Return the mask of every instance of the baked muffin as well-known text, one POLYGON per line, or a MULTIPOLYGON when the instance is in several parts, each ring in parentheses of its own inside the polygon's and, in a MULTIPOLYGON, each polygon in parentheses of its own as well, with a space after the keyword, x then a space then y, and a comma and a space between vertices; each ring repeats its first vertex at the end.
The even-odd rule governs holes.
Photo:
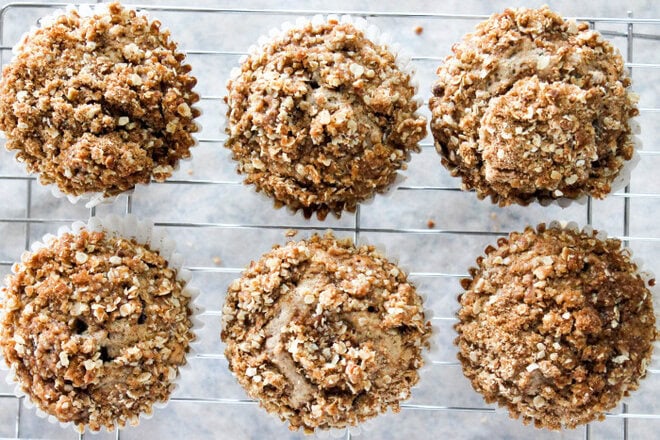
POLYGON ((160 29, 160 24, 123 7, 117 3, 96 8, 93 14, 83 16, 74 8, 55 18, 43 21, 41 27, 25 36, 15 49, 15 58, 4 68, 0 88, 0 128, 7 136, 6 149, 16 152, 17 161, 25 163, 28 171, 39 173, 42 184, 55 184, 62 193, 75 196, 96 192, 110 197, 132 188, 139 183, 148 183, 151 179, 162 181, 170 176, 180 159, 189 157, 194 140, 190 134, 198 130, 193 120, 200 112, 192 106, 200 98, 191 90, 197 81, 190 74, 190 66, 182 64, 184 57, 169 38, 169 32, 160 29))
POLYGON ((92 431, 137 423, 140 413, 151 414, 154 403, 167 401, 174 388, 179 367, 186 363, 185 357, 193 337, 189 296, 183 293, 184 284, 162 256, 145 245, 104 232, 93 232, 83 229, 76 234, 66 233, 49 241, 45 247, 24 255, 2 290, 0 338, 0 346, 6 363, 15 373, 20 388, 38 408, 65 423, 72 422, 81 432, 87 427, 92 431))
POLYGON ((535 231, 532 227, 499 240, 496 248, 488 247, 484 256, 477 259, 477 267, 470 270, 471 278, 462 281, 465 292, 459 296, 460 308, 456 325, 458 356, 466 376, 489 403, 495 402, 508 409, 512 418, 521 417, 525 424, 533 421, 536 427, 553 429, 570 428, 604 417, 604 413, 617 405, 622 398, 637 388, 650 362, 656 333, 652 296, 628 252, 622 249, 619 239, 601 239, 598 233, 558 227, 546 228, 542 223, 535 231))
POLYGON ((508 9, 478 25, 475 31, 453 47, 453 52, 438 69, 438 75, 429 104, 432 112, 431 126, 436 148, 453 176, 461 176, 464 189, 475 190, 479 198, 489 197, 501 206, 517 203, 525 205, 535 200, 546 203, 559 198, 576 199, 587 195, 604 199, 625 163, 632 158, 634 149, 629 119, 637 115, 636 96, 629 92, 630 81, 620 53, 597 32, 589 29, 587 24, 564 20, 546 7, 539 9, 508 9))
POLYGON ((240 67, 240 72, 228 82, 226 143, 238 165, 238 172, 245 175, 245 183, 255 185, 256 189, 273 198, 277 207, 285 205, 295 211, 302 210, 307 218, 314 213, 323 220, 330 211, 338 217, 345 210, 353 212, 359 202, 369 199, 377 192, 383 192, 394 182, 398 169, 404 169, 411 152, 419 151, 418 142, 426 135, 426 119, 415 114, 419 106, 409 73, 397 66, 396 57, 385 45, 370 40, 355 25, 330 18, 326 21, 317 19, 284 32, 250 54, 240 67))
POLYGON ((421 299, 402 271, 369 246, 354 247, 350 240, 338 240, 328 234, 274 248, 248 267, 241 277, 230 284, 223 310, 222 340, 227 344, 225 352, 231 370, 248 393, 270 412, 289 422, 292 431, 302 427, 306 433, 316 429, 341 428, 359 423, 390 408, 397 413, 401 401, 409 398, 412 386, 419 381, 418 369, 423 365, 422 350, 428 346, 431 325, 424 318, 421 299))

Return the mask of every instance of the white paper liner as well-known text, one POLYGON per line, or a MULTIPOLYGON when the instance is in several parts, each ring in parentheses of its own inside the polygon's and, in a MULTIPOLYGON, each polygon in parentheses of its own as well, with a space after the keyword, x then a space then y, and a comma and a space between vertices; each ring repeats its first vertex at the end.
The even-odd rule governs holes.
MULTIPOLYGON (((133 238, 140 244, 149 245, 150 249, 155 250, 168 262, 168 267, 176 270, 178 280, 182 281, 184 286, 182 294, 190 298, 189 307, 191 313, 190 318, 192 325, 191 330, 195 337, 189 344, 189 350, 186 356, 186 362, 177 368, 177 377, 173 380, 174 388, 166 402, 154 402, 150 413, 142 413, 133 420, 128 420, 125 427, 138 425, 141 419, 150 419, 156 410, 164 408, 168 405, 171 397, 179 386, 179 382, 184 370, 190 375, 192 368, 188 360, 194 358, 201 341, 197 335, 204 325, 198 317, 204 312, 203 308, 195 304, 195 300, 200 294, 198 289, 190 287, 190 281, 193 274, 188 270, 183 268, 183 256, 175 251, 175 243, 164 231, 155 229, 152 221, 140 219, 133 215, 123 216, 111 215, 103 218, 93 217, 86 223, 78 221, 73 223, 70 227, 64 226, 59 228, 56 235, 50 234, 45 234, 42 239, 31 244, 31 252, 47 247, 55 239, 67 233, 77 234, 83 229, 94 231, 103 231, 115 237, 133 238)), ((5 379, 7 384, 14 386, 14 395, 19 398, 23 397, 26 408, 34 408, 37 416, 41 418, 46 418, 50 423, 59 424, 63 429, 72 425, 77 432, 96 434, 102 432, 89 430, 86 425, 81 431, 71 422, 61 422, 56 417, 45 412, 36 406, 22 389, 11 367, 7 366, 0 350, 0 370, 9 371, 5 379)), ((22 263, 17 263, 12 266, 12 273, 16 275, 22 263)), ((31 253, 26 251, 21 256, 21 262, 31 253)), ((120 427, 116 423, 112 429, 106 428, 109 433, 120 427)), ((3 317, 0 308, 0 320, 3 317)))
MULTIPOLYGON (((633 258, 633 253, 631 249, 622 245, 620 250, 629 256, 631 262, 635 265, 637 269, 636 273, 640 276, 652 296, 652 302, 656 323, 655 322, 656 330, 659 330, 660 318, 660 290, 657 285, 651 280, 657 280, 653 272, 647 268, 641 258, 633 258)), ((546 228, 551 229, 566 230, 576 232, 581 232, 591 235, 595 229, 590 225, 585 225, 581 229, 577 222, 571 221, 556 220, 546 223, 546 228)), ((635 393, 653 384, 644 385, 650 381, 644 380, 649 372, 645 371, 646 376, 639 379, 637 390, 631 391, 629 396, 623 396, 618 403, 633 403, 635 399, 635 393)), ((653 350, 650 363, 646 366, 647 370, 655 360, 660 359, 660 353, 657 352, 660 347, 660 341, 653 342, 653 350)), ((503 414, 509 414, 508 408, 493 403, 490 407, 494 408, 496 413, 503 414)), ((611 237, 605 230, 597 230, 596 238, 603 241, 611 237)), ((497 243, 491 243, 490 245, 497 249, 497 243)), ((537 230, 538 225, 532 227, 537 230)), ((479 255, 484 255, 483 250, 479 255)))
MULTIPOLYGON (((93 4, 67 5, 64 9, 57 8, 49 14, 38 19, 37 25, 32 27, 19 38, 19 42, 12 48, 12 59, 10 63, 14 62, 24 44, 38 29, 52 26, 60 16, 76 11, 82 17, 91 17, 95 15, 107 14, 109 10, 109 3, 97 3, 93 4)), ((39 184, 49 189, 54 198, 67 198, 71 204, 84 203, 87 209, 102 204, 110 204, 116 201, 119 196, 132 194, 136 188, 149 185, 146 183, 137 183, 133 189, 127 190, 117 195, 105 197, 102 192, 91 192, 78 195, 73 195, 62 192, 56 183, 44 184, 37 177, 39 184)), ((144 17, 151 23, 153 22, 147 11, 135 9, 122 3, 122 7, 126 10, 133 11, 139 16, 144 17)), ((199 142, 195 134, 202 132, 202 125, 194 119, 193 122, 197 128, 196 132, 190 134, 194 143, 190 146, 191 150, 198 146, 199 142)), ((192 160, 192 155, 187 158, 180 158, 173 168, 172 174, 179 170, 181 161, 187 162, 192 160)), ((202 109, 196 104, 189 106, 193 112, 199 112, 198 120, 202 114, 202 109)), ((38 172, 29 172, 21 165, 22 171, 30 175, 40 176, 38 172)), ((162 25, 159 31, 164 32, 168 31, 167 27, 162 25)), ((15 158, 16 163, 22 163, 15 158)), ((156 21, 162 22, 160 18, 156 21)))
MULTIPOLYGON (((381 31, 377 26, 370 23, 364 18, 351 16, 347 14, 339 16, 335 14, 324 15, 318 14, 311 18, 301 17, 297 18, 294 23, 287 21, 281 24, 279 28, 272 28, 257 39, 257 44, 248 47, 248 55, 244 55, 239 58, 239 67, 234 67, 230 72, 230 77, 227 83, 234 80, 240 76, 241 72, 240 66, 246 62, 249 56, 258 56, 262 51, 264 47, 268 45, 274 40, 285 35, 291 29, 304 27, 310 23, 316 26, 321 25, 332 20, 344 24, 351 24, 357 29, 364 33, 365 38, 377 45, 384 45, 395 57, 395 64, 402 72, 410 75, 409 84, 414 88, 415 94, 411 99, 417 104, 417 110, 414 114, 415 118, 419 116, 419 110, 423 105, 423 100, 419 93, 419 82, 415 76, 416 72, 410 55, 397 43, 393 43, 390 34, 381 31)), ((358 202, 358 206, 372 204, 376 198, 391 198, 397 189, 407 178, 402 169, 398 169, 393 182, 381 192, 375 192, 365 200, 358 202)), ((227 134, 228 124, 226 116, 229 106, 221 99, 221 114, 220 129, 223 134, 227 134)), ((284 206, 277 208, 286 211, 291 217, 296 217, 302 214, 303 209, 294 209, 285 204, 284 206)), ((274 198, 269 196, 262 191, 255 191, 262 200, 272 206, 276 202, 274 198)), ((349 212, 344 210, 338 215, 329 210, 328 215, 332 215, 339 220, 341 214, 349 212)), ((409 165, 411 158, 411 152, 408 152, 403 166, 409 165)))
MULTIPOLYGON (((356 208, 371 206, 378 199, 392 199, 398 187, 404 184, 408 177, 407 175, 403 174, 400 171, 396 173, 394 181, 382 192, 377 192, 369 198, 358 203, 356 208)), ((286 212, 287 216, 292 219, 299 219, 303 214, 303 209, 295 209, 285 204, 275 209, 281 212, 286 212)), ((267 207, 273 207, 275 202, 273 198, 269 196, 263 191, 255 191, 252 193, 267 207)), ((357 210, 351 212, 345 209, 338 216, 330 209, 326 218, 332 217, 339 221, 342 216, 355 214, 357 210)), ((316 219, 315 213, 312 213, 311 218, 306 220, 316 219)), ((323 229, 323 226, 318 227, 323 229)))

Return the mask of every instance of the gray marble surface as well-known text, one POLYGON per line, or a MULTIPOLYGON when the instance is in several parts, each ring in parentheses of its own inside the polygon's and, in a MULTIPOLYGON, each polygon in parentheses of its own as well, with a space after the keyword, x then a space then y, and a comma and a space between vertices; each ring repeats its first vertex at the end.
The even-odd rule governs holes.
MULTIPOLYGON (((354 214, 319 222, 273 209, 271 203, 241 184, 227 152, 222 148, 221 107, 216 97, 223 96, 226 78, 239 59, 237 55, 190 54, 188 58, 199 81, 198 92, 209 99, 201 101, 203 130, 191 161, 182 164, 174 179, 181 183, 158 184, 137 188, 132 197, 132 212, 153 219, 172 234, 190 267, 198 268, 192 283, 203 291, 198 301, 206 310, 198 353, 190 359, 190 368, 183 372, 174 401, 137 427, 121 431, 121 439, 182 438, 280 439, 305 437, 288 431, 285 425, 253 404, 234 403, 247 397, 228 371, 219 337, 221 307, 227 285, 244 266, 275 244, 286 241, 282 227, 340 228, 339 235, 352 235, 357 220, 354 214), (189 180, 228 182, 223 184, 190 184, 189 180)), ((453 323, 460 277, 486 245, 494 241, 495 235, 556 218, 587 223, 587 205, 574 204, 567 208, 534 206, 499 208, 468 193, 453 191, 395 191, 360 207, 360 241, 380 244, 409 271, 434 315, 436 349, 430 357, 437 363, 426 369, 409 403, 420 406, 376 419, 360 439, 488 438, 493 439, 618 439, 624 437, 624 425, 630 439, 655 439, 660 428, 660 365, 656 359, 640 390, 628 398, 628 408, 619 407, 604 421, 572 431, 549 432, 527 427, 486 403, 474 392, 455 363, 453 323), (634 415, 625 422, 620 413, 625 410, 634 415), (437 224, 432 232, 426 228, 430 218, 437 224), (445 409, 423 410, 426 405, 445 409)), ((290 13, 264 14, 257 9, 436 13, 441 14, 489 14, 510 6, 540 6, 542 1, 445 0, 315 1, 220 1, 144 0, 139 3, 153 9, 154 5, 254 9, 250 14, 156 10, 150 13, 171 29, 173 38, 187 51, 212 50, 243 52, 266 30, 296 16, 290 13)), ((629 226, 630 246, 649 268, 660 274, 660 224, 656 217, 660 203, 660 68, 637 66, 633 69, 634 87, 641 97, 639 122, 645 151, 632 177, 629 226)), ((90 216, 90 210, 54 197, 13 162, 12 155, 0 149, 0 276, 4 276, 29 243, 67 223, 90 216)), ((439 58, 449 53, 451 44, 476 25, 475 18, 385 17, 376 15, 369 19, 387 32, 411 55, 437 58, 415 62, 422 96, 427 100, 439 58), (425 29, 420 36, 412 31, 417 25, 425 29)), ((0 437, 14 437, 18 428, 22 438, 77 438, 77 433, 36 417, 34 411, 18 404, 0 371, 0 437)), ((566 0, 546 2, 565 16, 623 18, 631 10, 636 18, 660 18, 660 3, 653 0, 577 2, 566 0)), ((411 160, 404 185, 458 187, 460 183, 448 175, 427 137, 423 151, 411 160)), ((10 47, 42 15, 54 9, 49 1, 45 7, 21 7, 2 2, 2 63, 10 60, 10 47)), ((624 196, 617 194, 593 203, 593 225, 619 237, 625 235, 624 196)), ((633 43, 633 63, 660 65, 660 42, 636 37, 633 43)), ((128 198, 123 195, 115 203, 97 207, 96 215, 126 212, 128 198)), ((598 21, 596 29, 625 34, 626 24, 598 21)), ((634 24, 634 33, 660 35, 660 24, 634 24)), ((612 42, 626 54, 627 38, 613 35, 612 42)), ((114 432, 92 438, 115 438, 114 432)), ((308 236, 313 230, 302 230, 298 237, 308 236)))

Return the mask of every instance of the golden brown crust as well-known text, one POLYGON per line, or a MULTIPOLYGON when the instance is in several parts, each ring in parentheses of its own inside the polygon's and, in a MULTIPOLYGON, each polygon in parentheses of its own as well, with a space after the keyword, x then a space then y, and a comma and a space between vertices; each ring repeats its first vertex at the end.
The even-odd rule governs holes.
POLYGON ((368 246, 355 248, 350 240, 337 240, 330 233, 323 238, 315 235, 311 239, 274 248, 246 270, 241 278, 230 285, 223 313, 222 339, 228 344, 225 353, 231 369, 250 396, 259 400, 262 406, 290 423, 291 430, 301 428, 310 433, 315 429, 339 428, 356 424, 387 410, 398 411, 400 401, 409 398, 411 387, 419 381, 418 369, 423 363, 420 351, 429 344, 430 326, 424 319, 421 299, 402 271, 368 246))
POLYGON ((302 209, 307 217, 315 212, 321 220, 330 212, 339 216, 343 210, 354 211, 358 203, 386 190, 394 180, 398 169, 404 168, 411 152, 419 150, 418 143, 426 134, 426 119, 415 114, 418 105, 413 98, 416 89, 410 84, 410 75, 397 68, 394 55, 384 46, 377 46, 352 25, 330 22, 293 29, 276 38, 243 63, 238 77, 228 82, 227 113, 229 138, 226 144, 238 162, 238 172, 246 175, 245 182, 275 199, 277 206, 285 205, 294 210, 302 209))
POLYGON ((431 129, 443 163, 453 175, 462 177, 464 189, 475 189, 479 198, 489 197, 502 206, 516 203, 525 205, 536 199, 543 201, 564 197, 574 199, 587 194, 601 199, 610 192, 612 183, 626 161, 632 159, 633 147, 629 118, 638 115, 633 96, 626 91, 630 83, 621 56, 613 46, 585 24, 566 21, 544 6, 540 9, 508 9, 478 25, 475 33, 466 35, 440 67, 429 104, 432 112, 431 129))
POLYGON ((651 359, 653 344, 657 334, 651 294, 626 251, 622 251, 620 241, 613 239, 600 240, 596 234, 556 228, 546 229, 542 223, 535 231, 532 227, 499 240, 497 248, 487 247, 485 256, 477 259, 478 267, 471 270, 472 279, 462 280, 465 291, 459 298, 461 306, 455 328, 459 335, 456 342, 465 375, 486 400, 507 407, 512 417, 521 417, 525 423, 534 422, 535 426, 549 429, 570 428, 604 417, 604 413, 617 405, 622 398, 637 388, 651 359))
POLYGON ((25 163, 29 172, 38 172, 43 184, 55 183, 62 192, 73 196, 98 191, 109 197, 130 189, 139 183, 148 183, 152 178, 161 182, 171 175, 179 159, 189 157, 194 140, 190 134, 198 130, 193 120, 200 112, 191 106, 200 98, 191 90, 197 81, 189 74, 190 66, 182 64, 184 55, 176 51, 176 44, 169 40, 169 32, 161 31, 157 21, 149 23, 146 18, 113 2, 105 12, 82 18, 74 9, 30 34, 18 45, 16 58, 4 69, 0 89, 0 127, 7 135, 6 149, 16 151, 18 161, 25 163))
POLYGON ((134 241, 110 236, 103 232, 90 232, 84 229, 77 234, 66 233, 38 251, 25 255, 3 290, 0 343, 6 363, 15 371, 20 387, 40 409, 54 416, 62 422, 73 422, 81 431, 86 426, 92 431, 136 422, 140 413, 151 413, 154 403, 167 401, 173 389, 179 366, 185 364, 185 355, 194 336, 191 329, 189 298, 183 294, 183 283, 176 278, 176 273, 158 253, 134 241))

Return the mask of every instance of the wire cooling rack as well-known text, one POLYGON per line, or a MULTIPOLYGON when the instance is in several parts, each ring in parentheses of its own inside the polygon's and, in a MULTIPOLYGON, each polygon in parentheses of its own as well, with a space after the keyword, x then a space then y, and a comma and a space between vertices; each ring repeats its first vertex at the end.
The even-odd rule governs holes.
MULTIPOLYGON (((641 389, 604 420, 570 432, 554 433, 535 430, 509 418, 504 412, 486 404, 463 377, 452 344, 458 282, 485 246, 499 236, 545 220, 564 219, 592 225, 622 239, 650 264, 660 259, 660 228, 654 218, 660 207, 660 182, 655 171, 660 165, 660 87, 660 19, 635 19, 631 13, 626 17, 579 17, 607 36, 622 52, 641 98, 639 121, 645 146, 629 187, 601 201, 589 201, 566 208, 530 206, 501 209, 458 189, 459 183, 441 167, 430 137, 424 140, 422 152, 411 160, 406 180, 392 192, 360 207, 356 213, 320 222, 273 210, 271 203, 242 185, 222 144, 225 138, 221 128, 222 100, 227 74, 258 36, 285 21, 320 12, 304 10, 225 9, 145 5, 136 7, 163 21, 187 56, 199 81, 202 130, 191 161, 185 162, 169 182, 141 187, 111 204, 89 209, 53 197, 41 185, 13 164, 12 155, 1 149, 0 164, 0 275, 5 275, 30 243, 66 224, 95 215, 132 213, 151 218, 178 240, 178 250, 186 256, 195 283, 203 292, 198 301, 207 310, 201 317, 206 323, 198 352, 190 357, 190 369, 181 375, 180 386, 168 406, 135 428, 100 434, 95 438, 297 438, 303 434, 289 433, 284 424, 266 414, 244 394, 228 372, 219 339, 220 311, 227 285, 251 259, 256 259, 274 243, 283 243, 288 229, 301 231, 297 238, 328 228, 359 241, 379 244, 408 271, 434 313, 436 351, 411 399, 403 405, 402 414, 377 418, 370 431, 361 432, 361 438, 516 438, 611 439, 656 438, 660 420, 660 374, 659 363, 655 359, 641 389)), ((353 11, 349 14, 365 17, 389 33, 411 55, 420 84, 420 94, 427 103, 436 68, 455 42, 485 16, 479 15, 353 11)), ((4 384, 0 386, 0 438, 88 438, 39 418, 4 384)), ((48 3, 12 3, 0 9, 0 63, 10 61, 12 44, 42 16, 66 5, 48 3)), ((355 434, 348 431, 342 437, 349 439, 355 434)))

